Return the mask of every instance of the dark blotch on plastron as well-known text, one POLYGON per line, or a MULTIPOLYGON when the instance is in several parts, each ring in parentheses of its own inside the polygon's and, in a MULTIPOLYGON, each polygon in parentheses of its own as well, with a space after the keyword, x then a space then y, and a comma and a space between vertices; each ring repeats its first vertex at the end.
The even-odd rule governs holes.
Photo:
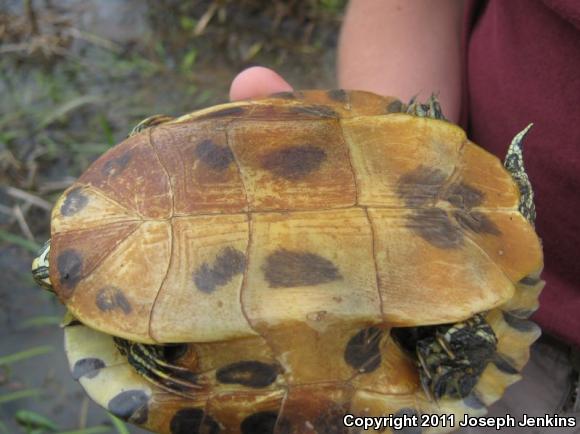
POLYGON ((516 374, 520 371, 514 366, 515 363, 507 356, 498 353, 497 352, 491 362, 501 371, 508 374, 516 374))
POLYGON ((342 277, 337 267, 329 260, 315 253, 291 251, 284 249, 280 249, 268 255, 262 268, 265 279, 271 288, 306 286, 310 286, 322 284, 342 279, 342 277))
POLYGON ((74 365, 72 369, 72 375, 75 380, 78 380, 82 377, 90 378, 94 378, 98 374, 99 370, 105 367, 105 363, 101 359, 97 358, 84 358, 77 361, 74 365))
POLYGON ((278 416, 277 412, 265 411, 261 411, 253 414, 245 418, 240 425, 241 433, 244 434, 273 434, 275 429, 278 416))
POLYGON ((97 306, 102 312, 107 312, 115 310, 119 310, 128 315, 132 309, 130 303, 123 293, 120 288, 113 286, 107 286, 100 289, 97 294, 95 301, 97 306))
MULTIPOLYGON (((406 415, 408 420, 414 416, 419 420, 421 415, 419 412, 411 408, 403 408, 393 414, 393 418, 404 418, 406 415)), ((422 429, 418 426, 407 426, 395 431, 398 434, 422 434, 422 429)))
POLYGON ((136 424, 143 424, 147 421, 148 415, 148 404, 149 398, 143 390, 128 390, 117 395, 108 403, 107 407, 110 412, 121 419, 136 424))
MULTIPOLYGON (((65 289, 72 290, 77 285, 81 278, 82 268, 82 257, 77 251, 70 249, 68 250, 64 250, 57 258, 57 268, 59 275, 59 282, 65 289)), ((65 296, 69 296, 72 291, 66 291, 65 296)))
POLYGON ((66 217, 72 216, 82 210, 89 202, 89 198, 82 193, 80 186, 69 191, 60 209, 61 214, 66 217))
POLYGON ((102 167, 101 171, 103 175, 108 176, 117 176, 125 170, 130 162, 132 158, 132 151, 127 151, 120 156, 116 158, 109 159, 102 167))
POLYGON ((403 105, 401 101, 399 100, 395 100, 391 102, 390 102, 387 107, 387 113, 398 113, 402 111, 403 107, 403 105))
POLYGON ((369 327, 361 330, 353 336, 348 342, 345 350, 344 357, 347 364, 361 372, 367 373, 376 370, 381 364, 380 344, 383 331, 375 327, 369 327))
POLYGON ((195 156, 204 164, 213 170, 218 171, 225 171, 234 160, 233 152, 226 146, 220 146, 216 144, 211 140, 208 139, 201 142, 195 147, 195 156))
POLYGON ((231 107, 227 108, 218 110, 208 113, 202 115, 197 118, 203 120, 209 119, 243 115, 246 111, 245 107, 231 107))
POLYGON ((227 247, 219 253, 213 265, 206 263, 202 264, 193 274, 193 279, 196 286, 202 292, 210 293, 214 291, 219 287, 223 286, 230 282, 234 276, 242 273, 245 269, 246 261, 244 253, 232 247, 227 247))
POLYGON ((171 434, 217 434, 220 430, 219 426, 213 418, 205 414, 203 410, 194 408, 184 408, 177 411, 171 420, 170 425, 170 430, 171 434))
POLYGON ((348 101, 348 94, 345 90, 341 89, 335 89, 327 91, 327 94, 329 98, 335 101, 343 103, 347 103, 348 101))
POLYGON ((454 224, 444 210, 437 208, 427 208, 418 210, 410 217, 407 227, 428 242, 439 248, 446 249, 458 247, 463 243, 463 234, 459 227, 454 224))
POLYGON ((446 200, 456 207, 464 209, 470 209, 480 205, 484 199, 484 193, 477 189, 464 183, 461 183, 452 185, 446 195, 446 200))
POLYGON ((521 332, 532 332, 537 330, 538 326, 534 322, 527 320, 519 318, 509 313, 504 311, 502 313, 504 319, 509 326, 521 332))
POLYGON ((332 118, 336 118, 339 116, 335 111, 328 107, 319 105, 303 105, 301 106, 294 106, 289 108, 289 112, 299 115, 306 115, 309 117, 332 118))
POLYGON ((499 235, 502 233, 491 219, 483 213, 475 211, 466 212, 464 211, 457 211, 452 213, 460 225, 465 229, 477 234, 499 235))
POLYGON ((541 281, 541 279, 537 277, 531 276, 527 276, 523 278, 522 278, 518 283, 529 286, 534 286, 540 283, 541 281))
POLYGON ((204 263, 194 272, 193 279, 196 286, 200 291, 208 293, 215 291, 218 285, 215 280, 211 266, 206 263, 204 263))
POLYGON ((479 398, 475 392, 473 392, 463 399, 464 404, 473 409, 479 410, 480 409, 484 409, 486 406, 484 402, 479 398))
POLYGON ((414 207, 424 205, 434 201, 448 177, 444 172, 438 169, 421 165, 414 170, 403 175, 399 180, 397 187, 397 194, 406 201, 407 206, 414 207))
POLYGON ((276 364, 269 364, 257 361, 241 361, 223 367, 217 370, 216 375, 216 379, 220 382, 226 384, 240 384, 248 387, 257 388, 265 387, 273 383, 280 372, 280 367, 276 364))
POLYGON ((271 152, 265 155, 262 161, 262 167, 277 176, 290 180, 298 180, 318 170, 327 157, 326 152, 320 147, 309 145, 293 146, 271 152))

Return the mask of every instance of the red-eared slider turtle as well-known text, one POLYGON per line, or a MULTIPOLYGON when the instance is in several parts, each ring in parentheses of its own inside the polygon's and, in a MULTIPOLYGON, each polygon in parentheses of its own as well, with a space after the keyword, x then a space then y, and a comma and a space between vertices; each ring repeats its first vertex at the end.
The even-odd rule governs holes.
POLYGON ((481 415, 518 378, 539 329, 526 319, 536 309, 543 261, 541 245, 533 227, 533 192, 523 168, 521 145, 525 131, 517 135, 509 149, 504 168, 499 160, 468 140, 460 128, 444 120, 437 102, 403 104, 398 100, 365 92, 334 90, 277 94, 267 99, 226 104, 176 118, 154 117, 138 125, 129 138, 100 157, 63 195, 53 210, 50 242, 33 264, 35 279, 52 289, 71 312, 65 328, 67 353, 73 375, 96 402, 123 419, 161 433, 336 433, 346 431, 343 415, 370 416, 428 414, 481 415))

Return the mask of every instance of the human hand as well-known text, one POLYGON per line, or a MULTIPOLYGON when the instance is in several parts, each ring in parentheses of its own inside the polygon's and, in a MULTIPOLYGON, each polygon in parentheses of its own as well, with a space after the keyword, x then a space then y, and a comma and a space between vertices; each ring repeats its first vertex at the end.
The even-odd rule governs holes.
POLYGON ((251 98, 265 97, 278 92, 293 91, 292 86, 282 78, 279 74, 268 68, 256 66, 244 70, 237 75, 232 82, 230 88, 230 100, 235 101, 251 98))

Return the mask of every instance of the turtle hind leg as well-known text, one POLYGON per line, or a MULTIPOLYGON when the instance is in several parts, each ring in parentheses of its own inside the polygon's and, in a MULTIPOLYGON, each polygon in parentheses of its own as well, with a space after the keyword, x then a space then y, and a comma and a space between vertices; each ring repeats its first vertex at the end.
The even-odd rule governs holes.
POLYGON ((174 118, 166 115, 159 114, 148 117, 140 122, 132 129, 128 135, 129 138, 147 129, 148 128, 168 122, 174 119, 174 118))
POLYGON ((406 329, 392 329, 393 337, 404 348, 415 347, 415 356, 420 367, 420 379, 426 395, 438 401, 443 398, 461 399, 470 395, 479 380, 480 376, 489 362, 493 359, 496 351, 497 339, 492 329, 482 316, 478 314, 465 321, 449 325, 430 326, 413 328, 419 331, 414 333, 400 332, 406 329), (402 342, 401 338, 407 341, 402 342))
POLYGON ((425 117, 442 120, 447 120, 443 114, 438 98, 435 94, 432 94, 426 104, 419 103, 416 99, 416 96, 411 99, 407 107, 406 113, 409 114, 420 117, 425 117))
POLYGON ((495 355, 497 344, 497 338, 492 329, 480 314, 466 320, 449 326, 441 326, 436 328, 435 337, 418 341, 416 351, 423 368, 421 374, 424 384, 428 386, 433 397, 438 400, 444 397, 459 398, 464 398, 470 395, 485 368, 495 355))

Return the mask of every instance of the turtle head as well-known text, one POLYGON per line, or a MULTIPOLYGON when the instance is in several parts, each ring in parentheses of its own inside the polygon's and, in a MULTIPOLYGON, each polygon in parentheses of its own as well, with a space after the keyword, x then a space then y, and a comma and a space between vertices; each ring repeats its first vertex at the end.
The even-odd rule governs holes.
POLYGON ((43 246, 39 251, 37 255, 34 259, 32 263, 32 275, 36 283, 42 287, 52 292, 53 292, 53 288, 50 280, 49 271, 49 262, 50 242, 50 238, 43 246))

